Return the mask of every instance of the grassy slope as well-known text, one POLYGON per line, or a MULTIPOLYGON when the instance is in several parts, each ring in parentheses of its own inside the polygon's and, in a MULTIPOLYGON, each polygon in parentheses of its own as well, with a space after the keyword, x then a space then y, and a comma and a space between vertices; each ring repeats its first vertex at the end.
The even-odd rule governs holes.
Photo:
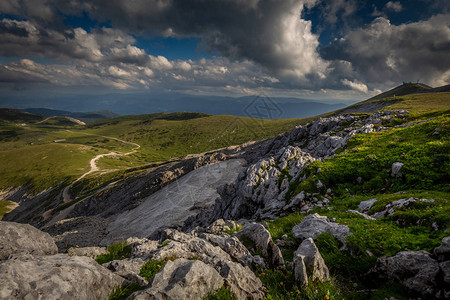
MULTIPOLYGON (((104 136, 119 138, 126 141, 135 142, 142 146, 139 151, 131 155, 113 158, 102 158, 97 164, 101 169, 118 170, 146 165, 151 162, 160 161, 189 154, 204 152, 227 146, 239 144, 253 140, 260 140, 286 131, 299 124, 307 121, 298 119, 278 120, 258 120, 247 118, 228 116, 215 116, 193 113, 181 113, 167 114, 159 114, 121 117, 97 122, 85 127, 69 123, 50 123, 35 124, 39 119, 25 124, 7 120, 0 121, 0 161, 3 167, 0 171, 0 189, 30 183, 34 192, 38 192, 50 187, 66 179, 72 180, 89 170, 89 160, 96 155, 113 151, 120 153, 129 152, 136 147, 104 136), (54 143, 54 139, 66 139, 66 141, 54 143)), ((106 175, 105 180, 111 179, 111 175, 106 175)))
MULTIPOLYGON (((346 151, 328 160, 312 164, 304 173, 312 177, 301 183, 291 184, 291 196, 302 190, 320 194, 316 197, 324 197, 323 192, 317 190, 315 184, 320 179, 326 188, 331 188, 333 193, 330 205, 332 209, 317 209, 312 211, 335 219, 339 223, 348 225, 353 235, 347 238, 348 251, 341 251, 342 244, 328 234, 321 235, 316 242, 334 278, 335 286, 328 283, 316 284, 311 295, 311 288, 303 289, 297 286, 289 271, 285 274, 271 271, 259 272, 261 278, 267 285, 270 291, 268 299, 324 299, 328 295, 330 299, 380 299, 391 296, 401 299, 408 299, 400 284, 374 284, 363 280, 364 276, 380 256, 391 256, 401 251, 432 250, 440 244, 442 238, 448 235, 450 220, 449 188, 448 181, 450 170, 450 141, 449 137, 450 115, 450 93, 413 95, 398 97, 392 106, 385 107, 384 110, 405 109, 411 112, 407 121, 395 120, 382 126, 394 126, 402 123, 426 121, 425 123, 405 128, 394 128, 388 131, 356 136, 349 141, 346 151), (378 200, 369 213, 382 210, 385 205, 401 198, 406 199, 411 197, 433 199, 433 203, 419 202, 408 208, 397 209, 394 216, 371 222, 346 210, 356 209, 361 201, 374 198, 378 200), (397 160, 404 163, 403 178, 393 178, 389 176, 390 165, 397 160), (358 176, 363 178, 362 184, 357 183, 358 176)), ((293 241, 291 229, 306 216, 296 212, 267 223, 275 240, 288 233, 289 240, 293 241)), ((298 243, 294 247, 283 249, 286 260, 292 259, 292 253, 298 247, 298 243)), ((375 101, 390 101, 390 98, 375 101)))

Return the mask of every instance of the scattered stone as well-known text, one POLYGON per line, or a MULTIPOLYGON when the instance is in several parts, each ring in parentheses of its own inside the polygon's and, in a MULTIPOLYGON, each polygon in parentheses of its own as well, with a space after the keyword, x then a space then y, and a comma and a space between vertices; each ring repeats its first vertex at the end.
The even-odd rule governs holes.
POLYGON ((109 253, 106 247, 83 247, 79 248, 75 247, 69 248, 68 255, 73 256, 86 256, 95 259, 98 255, 107 254, 109 253))
POLYGON ((303 241, 300 245, 298 249, 294 253, 295 260, 294 263, 294 270, 298 272, 295 276, 297 278, 302 282, 304 282, 303 278, 302 264, 306 265, 306 270, 310 280, 313 281, 325 281, 330 279, 329 271, 321 255, 312 238, 308 238, 303 241), (302 259, 298 258, 302 256, 302 259))
POLYGON ((316 239, 320 234, 328 232, 345 244, 345 239, 350 233, 348 226, 330 222, 326 216, 321 216, 316 213, 307 216, 301 223, 293 227, 292 232, 295 239, 301 242, 302 241, 309 238, 316 239))
POLYGON ((25 255, 15 256, 10 259, 0 263, 0 299, 6 299, 107 299, 114 288, 121 285, 124 279, 101 266, 92 259, 84 256, 69 256, 65 254, 58 254, 47 256, 37 256, 25 255))
POLYGON ((397 178, 402 177, 403 174, 402 174, 401 170, 404 165, 405 164, 400 162, 396 162, 392 164, 391 171, 391 176, 397 178))
POLYGON ((130 257, 133 258, 142 258, 147 256, 151 253, 157 250, 160 244, 156 241, 148 240, 147 241, 143 241, 145 242, 141 244, 135 244, 135 245, 132 249, 130 257))
POLYGON ((54 241, 50 235, 41 231, 30 225, 12 222, 0 221, 0 261, 7 259, 10 255, 15 254, 47 255, 58 253, 58 249, 54 241))
POLYGON ((358 206, 358 210, 361 212, 365 213, 369 211, 373 205, 377 200, 378 199, 368 199, 370 200, 362 201, 358 206))
POLYGON ((437 261, 431 258, 431 255, 425 251, 403 251, 392 257, 382 257, 378 259, 374 267, 368 273, 369 278, 381 280, 386 280, 390 282, 399 281, 402 283, 407 292, 413 295, 420 295, 426 298, 433 298, 437 291, 436 277, 439 272, 439 265, 437 261))
POLYGON ((224 283, 222 276, 212 267, 198 260, 189 260, 181 258, 173 261, 168 261, 161 270, 154 276, 147 289, 133 293, 128 299, 132 300, 153 299, 203 299, 209 294, 222 287, 224 283))
POLYGON ((245 265, 251 265, 253 261, 253 258, 250 252, 242 243, 238 238, 234 236, 230 237, 225 237, 209 234, 204 234, 199 237, 208 240, 212 244, 219 247, 227 253, 233 258, 245 265))
POLYGON ((347 212, 353 213, 361 216, 368 220, 374 220, 376 219, 364 213, 354 210, 347 210, 347 212))
POLYGON ((412 204, 418 201, 431 203, 435 201, 434 199, 424 199, 414 198, 412 197, 408 199, 400 199, 386 205, 384 210, 376 213, 371 216, 377 219, 385 217, 393 216, 395 212, 395 209, 404 207, 408 207, 412 204))
POLYGON ((246 237, 254 243, 257 248, 261 249, 263 256, 268 259, 268 263, 271 267, 276 268, 284 269, 284 261, 280 250, 276 244, 273 241, 269 232, 261 224, 253 223, 249 223, 243 226, 243 228, 235 235, 240 239, 246 237))

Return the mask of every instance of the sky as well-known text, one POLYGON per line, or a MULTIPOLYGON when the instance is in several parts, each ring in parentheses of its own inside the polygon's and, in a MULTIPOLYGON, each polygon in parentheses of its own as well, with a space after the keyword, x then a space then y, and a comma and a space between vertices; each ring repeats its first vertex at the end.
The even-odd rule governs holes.
POLYGON ((33 97, 50 99, 56 103, 59 96, 129 94, 163 95, 176 93, 194 95, 243 96, 263 93, 271 96, 316 99, 362 100, 405 82, 421 82, 435 87, 450 84, 450 0, 415 0, 385 1, 353 0, 91 0, 0 0, 0 101, 33 97))

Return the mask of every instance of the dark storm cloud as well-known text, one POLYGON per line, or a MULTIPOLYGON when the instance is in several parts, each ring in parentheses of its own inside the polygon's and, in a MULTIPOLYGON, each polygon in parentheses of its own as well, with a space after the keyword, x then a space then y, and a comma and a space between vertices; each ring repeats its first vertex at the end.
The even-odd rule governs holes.
POLYGON ((387 19, 381 17, 374 20, 369 26, 349 32, 346 36, 334 42, 321 50, 322 56, 326 59, 334 61, 339 60, 350 62, 360 81, 375 85, 385 83, 394 84, 403 81, 414 81, 418 80, 436 85, 446 84, 450 79, 450 15, 438 15, 428 20, 396 26, 391 24, 387 19))

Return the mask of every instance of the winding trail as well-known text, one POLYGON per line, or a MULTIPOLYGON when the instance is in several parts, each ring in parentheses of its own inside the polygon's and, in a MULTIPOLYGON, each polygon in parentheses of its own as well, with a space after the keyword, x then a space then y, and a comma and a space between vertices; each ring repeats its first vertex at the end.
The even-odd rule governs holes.
MULTIPOLYGON (((126 156, 137 152, 137 150, 141 147, 139 144, 122 140, 118 138, 111 137, 86 133, 82 133, 82 134, 101 137, 118 141, 125 144, 131 145, 135 147, 132 151, 124 153, 120 153, 112 151, 112 152, 105 154, 100 154, 96 156, 90 160, 90 170, 83 174, 69 185, 63 190, 63 198, 64 204, 73 200, 69 192, 71 187, 77 182, 81 180, 85 177, 95 172, 101 171, 97 165, 97 161, 101 158, 111 156, 118 156, 116 157, 126 156)), ((69 133, 73 131, 67 130, 69 133)))

